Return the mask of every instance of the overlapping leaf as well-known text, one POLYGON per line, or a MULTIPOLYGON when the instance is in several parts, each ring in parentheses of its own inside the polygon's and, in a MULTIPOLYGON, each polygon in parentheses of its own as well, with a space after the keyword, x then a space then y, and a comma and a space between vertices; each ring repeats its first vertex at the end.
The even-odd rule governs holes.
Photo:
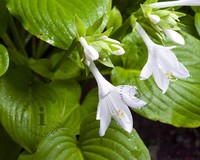
MULTIPOLYGON (((162 122, 171 124, 175 126, 182 127, 200 127, 200 77, 199 73, 200 67, 199 65, 200 61, 200 57, 199 53, 200 47, 200 41, 187 34, 183 34, 187 45, 183 46, 177 47, 174 51, 178 58, 180 62, 184 64, 189 71, 191 76, 189 78, 182 80, 171 81, 169 88, 166 94, 162 94, 160 89, 156 85, 152 77, 148 80, 144 81, 139 81, 139 70, 118 68, 120 67, 115 68, 112 73, 112 81, 116 84, 127 84, 136 85, 140 93, 140 97, 148 103, 144 108, 135 111, 147 118, 154 120, 158 120, 162 122)), ((143 54, 147 54, 145 51, 143 54)), ((134 54, 134 51, 131 52, 134 54)), ((143 63, 143 60, 140 61, 143 63)), ((131 54, 130 52, 127 54, 131 54)))
MULTIPOLYGON (((41 80, 37 80, 37 77, 32 74, 30 69, 23 66, 18 67, 11 67, 8 71, 0 80, 0 119, 4 127, 11 137, 20 145, 30 152, 34 151, 34 150, 41 139, 48 136, 52 134, 61 127, 67 123, 72 123, 69 121, 65 123, 65 119, 69 117, 65 113, 77 114, 72 112, 78 105, 79 108, 79 100, 81 92, 78 84, 74 81, 54 81, 48 84, 49 83, 44 84, 41 80)), ((78 130, 80 123, 78 119, 78 125, 74 126, 73 130, 78 130)), ((73 121, 75 124, 76 120, 73 121)))
POLYGON ((111 0, 94 0, 96 1, 90 0, 85 1, 79 0, 22 0, 9 0, 7 5, 10 12, 19 19, 23 26, 30 32, 34 35, 43 40, 55 46, 65 49, 67 49, 76 35, 76 31, 74 23, 76 14, 83 22, 86 27, 87 28, 91 26, 99 19, 104 16, 101 27, 99 29, 100 32, 104 28, 108 19, 108 13, 111 7, 111 0))
POLYGON ((98 103, 97 90, 91 90, 85 98, 82 104, 80 104, 81 89, 79 85, 76 81, 68 80, 55 80, 50 83, 45 83, 40 80, 40 76, 38 77, 33 74, 30 69, 24 66, 14 67, 11 66, 8 71, 0 80, 0 119, 4 127, 9 134, 17 143, 28 151, 33 152, 36 148, 41 139, 50 136, 56 132, 60 128, 67 128, 73 135, 79 134, 80 130, 80 125, 82 121, 86 116, 92 112, 96 111, 97 103, 98 103))
POLYGON ((73 159, 80 160, 111 160, 115 159, 120 160, 149 160, 150 158, 148 151, 134 129, 131 134, 130 134, 125 131, 114 122, 111 123, 110 127, 107 131, 106 135, 103 137, 99 137, 98 133, 99 129, 99 121, 95 121, 95 115, 91 115, 85 119, 81 126, 80 136, 78 140, 71 134, 69 130, 62 129, 58 130, 55 134, 44 139, 39 145, 37 151, 33 154, 29 154, 25 152, 20 156, 19 160, 33 160, 37 159, 46 160, 52 159, 61 160, 65 159, 70 160, 75 160, 73 159))

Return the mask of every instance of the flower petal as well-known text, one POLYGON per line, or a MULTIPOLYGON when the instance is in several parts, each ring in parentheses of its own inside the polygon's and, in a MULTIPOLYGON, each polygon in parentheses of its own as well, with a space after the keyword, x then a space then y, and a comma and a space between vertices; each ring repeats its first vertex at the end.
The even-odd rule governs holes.
POLYGON ((153 74, 154 74, 154 79, 157 85, 162 91, 163 95, 167 90, 169 85, 169 80, 165 74, 161 71, 160 70, 159 68, 156 68, 153 74))
POLYGON ((158 51, 159 51, 158 54, 158 58, 162 60, 160 61, 167 61, 171 64, 175 64, 179 61, 178 60, 176 56, 173 51, 170 50, 174 48, 175 47, 167 47, 159 46, 158 51))
POLYGON ((107 103, 106 99, 107 97, 99 101, 98 111, 97 114, 97 118, 101 117, 100 118, 100 127, 99 134, 100 136, 104 136, 107 129, 110 123, 111 119, 111 115, 108 104, 107 103))
POLYGON ((177 69, 176 70, 172 72, 173 76, 177 77, 178 78, 186 78, 190 76, 189 72, 182 63, 179 62, 177 66, 177 69))
POLYGON ((102 104, 100 103, 102 103, 101 99, 98 104, 96 118, 96 120, 100 120, 101 118, 101 112, 102 106, 101 108, 102 104))
POLYGON ((114 90, 107 96, 109 96, 109 100, 108 98, 110 105, 109 108, 112 115, 112 116, 119 125, 125 130, 130 133, 132 131, 133 123, 132 116, 130 111, 127 105, 122 101, 121 102, 120 95, 120 94, 114 90))
POLYGON ((157 56, 157 63, 159 68, 160 66, 160 70, 161 69, 163 73, 170 72, 172 72, 175 68, 176 70, 177 63, 178 65, 178 60, 174 53, 169 49, 165 47, 164 46, 162 51, 161 49, 161 53, 160 51, 157 56))
POLYGON ((149 58, 147 62, 145 65, 142 70, 140 74, 140 80, 144 80, 147 79, 152 75, 153 71, 153 67, 150 63, 149 60, 150 62, 149 58))
POLYGON ((128 105, 129 107, 138 109, 145 106, 147 103, 140 99, 140 94, 137 89, 136 87, 128 85, 123 85, 121 86, 117 86, 119 90, 121 99, 124 103, 128 105))

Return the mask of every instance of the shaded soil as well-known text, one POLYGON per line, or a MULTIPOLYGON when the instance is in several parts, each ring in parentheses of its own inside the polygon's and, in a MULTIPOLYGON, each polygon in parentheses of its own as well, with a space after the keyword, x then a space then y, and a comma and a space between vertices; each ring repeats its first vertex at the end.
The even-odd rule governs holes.
POLYGON ((153 160, 200 160, 200 128, 193 129, 183 128, 178 128, 165 124, 158 122, 152 121, 144 118, 136 114, 134 114, 134 127, 137 131, 143 141, 148 148, 150 152, 152 159, 153 160))

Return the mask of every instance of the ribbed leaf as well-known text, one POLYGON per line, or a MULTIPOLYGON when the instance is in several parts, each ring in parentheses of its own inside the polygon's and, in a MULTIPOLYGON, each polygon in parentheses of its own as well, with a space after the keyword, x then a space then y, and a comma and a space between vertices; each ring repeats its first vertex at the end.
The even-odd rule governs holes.
POLYGON ((81 130, 79 140, 78 138, 78 142, 75 137, 71 134, 69 130, 61 129, 57 131, 54 135, 46 138, 42 141, 38 147, 38 150, 32 155, 25 152, 20 156, 19 160, 36 160, 34 159, 43 160, 47 160, 51 159, 62 160, 66 159, 69 160, 115 160, 113 159, 120 160, 149 160, 150 158, 148 151, 134 129, 130 135, 122 129, 113 121, 110 126, 110 127, 107 131, 106 135, 103 137, 99 137, 98 133, 99 129, 99 121, 95 120, 95 115, 91 115, 84 120, 81 126, 81 130))
POLYGON ((189 71, 191 76, 189 78, 182 80, 171 81, 169 88, 166 94, 162 94, 160 90, 155 83, 152 77, 150 79, 143 81, 139 81, 139 71, 131 69, 125 69, 117 67, 112 71, 112 80, 116 85, 123 84, 127 84, 135 85, 138 89, 140 93, 140 97, 148 103, 145 107, 139 110, 133 110, 136 112, 147 118, 154 120, 158 120, 162 122, 171 124, 175 126, 182 127, 200 127, 200 77, 199 73, 200 67, 200 57, 199 53, 200 47, 200 41, 189 35, 185 34, 184 36, 186 44, 185 46, 178 47, 177 49, 173 49, 178 58, 180 62, 184 64, 189 71))
POLYGON ((76 14, 83 22, 86 28, 91 26, 99 19, 104 16, 105 16, 99 31, 102 31, 105 26, 108 19, 108 13, 111 7, 111 0, 88 0, 86 1, 80 0, 25 0, 9 0, 7 5, 10 12, 19 19, 24 27, 30 32, 34 35, 43 40, 55 46, 65 49, 69 47, 72 41, 76 37, 75 16, 76 14))
POLYGON ((79 125, 74 126, 72 122, 66 120, 70 114, 77 114, 72 111, 76 111, 77 105, 79 108, 80 86, 76 82, 72 81, 54 81, 48 84, 43 83, 36 78, 32 73, 31 70, 23 66, 19 67, 11 67, 8 71, 0 80, 0 119, 4 127, 9 134, 16 142, 27 150, 31 152, 35 149, 37 145, 42 138, 47 137, 51 135, 64 125, 68 126, 73 125, 72 132, 76 131, 80 124, 79 120, 73 119, 73 122, 79 125))

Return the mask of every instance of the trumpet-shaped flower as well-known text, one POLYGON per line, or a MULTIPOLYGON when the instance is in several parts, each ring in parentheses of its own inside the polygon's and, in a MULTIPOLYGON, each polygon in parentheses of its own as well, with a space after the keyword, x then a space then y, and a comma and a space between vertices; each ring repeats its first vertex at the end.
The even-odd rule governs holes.
POLYGON ((97 114, 95 119, 100 120, 100 127, 99 134, 100 136, 104 136, 107 129, 110 123, 111 119, 111 117, 114 118, 117 123, 128 132, 132 131, 133 122, 131 113, 128 107, 128 106, 134 108, 140 108, 147 104, 146 103, 135 96, 137 93, 137 89, 133 86, 126 85, 118 86, 114 86, 105 79, 100 73, 93 62, 89 63, 89 68, 93 74, 96 80, 98 85, 99 95, 99 100, 97 114))
POLYGON ((198 0, 179 0, 177 1, 173 1, 159 2, 150 4, 151 7, 154 8, 164 8, 176 6, 200 6, 200 1, 198 0))
POLYGON ((173 78, 173 76, 177 78, 186 78, 190 76, 190 75, 188 71, 184 66, 182 63, 180 63, 175 55, 171 50, 171 49, 175 47, 166 47, 159 45, 156 44, 151 40, 142 27, 138 22, 136 25, 136 29, 142 38, 146 45, 148 50, 148 60, 147 62, 143 68, 140 75, 140 79, 143 80, 148 79, 152 74, 154 75, 154 79, 159 88, 161 89, 163 94, 167 91, 169 85, 169 81, 173 78))

